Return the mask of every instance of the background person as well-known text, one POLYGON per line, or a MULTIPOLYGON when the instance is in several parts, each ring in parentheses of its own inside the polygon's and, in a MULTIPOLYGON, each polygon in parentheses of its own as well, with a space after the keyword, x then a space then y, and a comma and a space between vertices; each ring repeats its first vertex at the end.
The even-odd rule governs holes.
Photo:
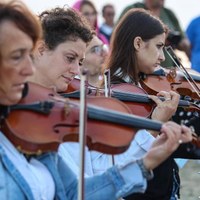
POLYGON ((190 23, 187 28, 186 31, 187 36, 190 41, 191 45, 191 53, 190 57, 191 63, 191 68, 197 71, 198 72, 200 72, 200 33, 200 16, 195 18, 190 22, 190 23))
POLYGON ((82 15, 86 17, 86 18, 89 22, 91 26, 91 28, 95 30, 97 35, 102 41, 103 43, 108 45, 109 43, 109 42, 106 37, 102 34, 101 34, 99 30, 98 19, 97 14, 98 16, 97 10, 95 6, 91 1, 87 0, 77 0, 72 7, 76 10, 80 12, 82 15))
POLYGON ((107 4, 103 6, 102 11, 102 15, 104 19, 104 21, 102 25, 100 27, 100 33, 101 33, 106 37, 109 42, 110 40, 114 26, 115 25, 114 21, 115 13, 115 9, 113 5, 111 4, 107 4))
POLYGON ((87 47, 85 55, 85 59, 84 59, 82 67, 88 69, 89 73, 88 74, 88 80, 89 84, 96 87, 100 87, 103 77, 103 73, 105 66, 104 67, 105 60, 108 55, 108 50, 106 46, 103 43, 96 35, 97 34, 93 34, 93 37, 91 41, 87 47))

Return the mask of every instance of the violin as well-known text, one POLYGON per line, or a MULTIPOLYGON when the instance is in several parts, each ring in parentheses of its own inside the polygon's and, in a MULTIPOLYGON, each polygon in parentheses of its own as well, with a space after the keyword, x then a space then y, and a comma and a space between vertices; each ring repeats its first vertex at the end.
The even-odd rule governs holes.
MULTIPOLYGON (((117 84, 111 85, 111 97, 113 97, 124 102, 131 110, 132 114, 137 115, 143 117, 149 117, 153 110, 156 105, 154 101, 149 98, 147 92, 143 89, 137 86, 131 84, 125 83, 120 83, 122 84, 117 84)), ((62 97, 79 98, 80 96, 80 80, 78 79, 74 79, 69 85, 69 87, 66 93, 61 93, 62 97)), ((189 101, 183 100, 179 100, 179 104, 178 106, 190 111, 195 111, 199 112, 200 111, 200 107, 196 104, 189 101)), ((100 96, 104 95, 105 92, 103 88, 97 88, 88 84, 86 86, 87 90, 87 94, 90 96, 100 96)), ((193 133, 193 141, 192 143, 198 148, 200 148, 200 142, 199 137, 197 134, 193 133)), ((189 124, 189 122, 184 125, 190 127, 191 125, 192 127, 194 122, 189 124)), ((196 118, 192 120, 196 122, 199 118, 196 118)), ((160 99, 164 101, 164 97, 159 97, 160 99)))
POLYGON ((200 84, 199 79, 200 81, 200 75, 196 72, 192 74, 188 72, 184 66, 182 64, 179 59, 174 52, 172 46, 167 46, 169 47, 165 47, 165 50, 171 59, 179 70, 178 73, 176 69, 170 69, 167 73, 162 69, 161 69, 157 71, 153 74, 155 76, 149 75, 143 75, 140 82, 143 88, 151 94, 154 94, 161 90, 163 90, 168 91, 173 90, 177 92, 181 95, 184 96, 188 96, 192 98, 193 99, 200 99, 200 84))
MULTIPOLYGON (((119 84, 115 84, 111 85, 111 97, 115 98, 122 101, 131 109, 133 115, 134 114, 143 117, 149 117, 151 114, 156 105, 154 101, 149 98, 147 92, 143 89, 137 86, 127 83, 121 83, 119 84)), ((74 79, 69 85, 68 89, 65 94, 64 92, 60 94, 64 97, 73 98, 79 98, 80 94, 80 80, 78 79, 74 79)), ((104 96, 106 91, 102 88, 97 88, 90 85, 86 85, 87 90, 87 94, 91 96, 104 96)), ((184 100, 180 100, 178 106, 191 111, 200 111, 200 107, 194 103, 184 100)), ((164 97, 158 97, 163 101, 165 101, 164 97)))
MULTIPOLYGON (((188 96, 192 98, 193 99, 200 99, 199 93, 200 95, 199 89, 196 89, 190 84, 181 71, 174 69, 166 70, 168 69, 163 69, 161 68, 153 73, 153 74, 146 75, 143 74, 140 79, 140 83, 143 89, 149 93, 149 94, 156 95, 159 91, 163 90, 167 91, 171 91, 171 90, 176 92, 183 96, 188 96)), ((196 73, 191 74, 198 88, 200 88, 200 76, 196 73)))
MULTIPOLYGON (((29 91, 26 97, 25 97, 16 105, 10 107, 10 112, 8 116, 4 121, 1 128, 8 139, 21 151, 28 154, 40 154, 43 152, 56 151, 60 143, 68 141, 78 141, 79 135, 79 100, 64 98, 51 90, 36 84, 30 83, 28 85, 29 91)), ((86 127, 86 142, 89 149, 98 151, 109 154, 116 154, 124 152, 129 146, 135 134, 136 130, 144 128, 157 131, 160 131, 162 124, 159 122, 144 118, 132 115, 130 109, 124 104, 116 99, 108 98, 100 96, 102 97, 88 97, 87 104, 87 115, 88 119, 86 127)))

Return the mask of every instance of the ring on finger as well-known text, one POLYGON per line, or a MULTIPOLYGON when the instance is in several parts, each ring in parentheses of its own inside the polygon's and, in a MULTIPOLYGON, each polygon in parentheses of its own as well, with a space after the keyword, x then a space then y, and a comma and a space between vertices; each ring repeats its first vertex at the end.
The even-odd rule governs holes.
POLYGON ((179 144, 182 144, 183 142, 180 138, 178 141, 179 144))

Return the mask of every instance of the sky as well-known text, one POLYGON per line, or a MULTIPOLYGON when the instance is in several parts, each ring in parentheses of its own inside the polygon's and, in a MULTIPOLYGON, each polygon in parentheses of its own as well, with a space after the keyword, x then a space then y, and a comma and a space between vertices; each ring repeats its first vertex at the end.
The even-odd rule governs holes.
MULTIPOLYGON (((185 30, 191 20, 199 15, 200 15, 200 0, 165 0, 165 7, 172 9, 176 15, 178 19, 183 30, 185 30)), ((76 1, 74 0, 23 0, 30 9, 37 14, 41 12, 45 9, 54 8, 52 7, 58 6, 62 6, 67 4, 70 6, 76 1)), ((143 0, 91 0, 95 5, 98 11, 99 15, 99 24, 103 23, 102 22, 102 17, 100 16, 103 5, 107 3, 111 3, 115 6, 116 12, 116 19, 117 19, 121 12, 126 6, 139 1, 141 2, 143 0)))

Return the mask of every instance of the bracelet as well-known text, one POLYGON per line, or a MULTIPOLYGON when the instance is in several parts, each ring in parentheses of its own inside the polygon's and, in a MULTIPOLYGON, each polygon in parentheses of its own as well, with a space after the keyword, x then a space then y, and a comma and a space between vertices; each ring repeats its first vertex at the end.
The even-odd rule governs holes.
POLYGON ((143 176, 144 176, 144 178, 148 179, 146 180, 151 180, 152 179, 154 175, 153 176, 153 171, 151 170, 147 170, 147 169, 144 164, 143 161, 143 159, 139 159, 141 160, 137 160, 136 162, 140 168, 143 176))

